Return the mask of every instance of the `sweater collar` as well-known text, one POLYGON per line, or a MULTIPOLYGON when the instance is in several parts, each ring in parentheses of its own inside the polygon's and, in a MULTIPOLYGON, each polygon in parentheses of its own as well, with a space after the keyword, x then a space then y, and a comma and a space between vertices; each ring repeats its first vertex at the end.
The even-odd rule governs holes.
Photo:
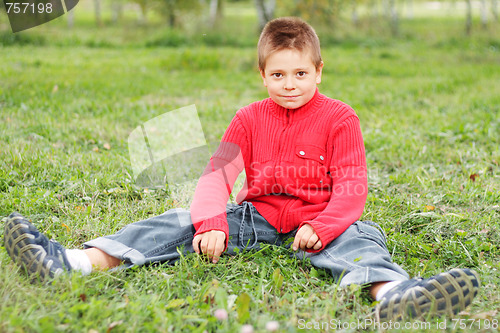
POLYGON ((269 109, 274 115, 280 119, 284 119, 288 116, 290 121, 296 121, 304 118, 316 112, 320 108, 324 101, 325 96, 319 93, 319 89, 316 87, 316 91, 311 100, 302 106, 298 108, 294 109, 288 109, 281 106, 269 98, 269 109))

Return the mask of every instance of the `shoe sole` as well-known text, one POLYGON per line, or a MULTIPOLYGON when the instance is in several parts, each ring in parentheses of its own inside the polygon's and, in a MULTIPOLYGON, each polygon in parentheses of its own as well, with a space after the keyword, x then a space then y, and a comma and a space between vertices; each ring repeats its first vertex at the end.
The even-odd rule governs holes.
POLYGON ((426 281, 423 281, 424 285, 410 288, 401 295, 395 295, 392 299, 386 300, 379 304, 376 309, 376 316, 378 321, 396 321, 404 319, 425 319, 429 317, 436 317, 445 315, 452 316, 465 309, 472 301, 479 291, 480 281, 476 272, 468 269, 454 269, 438 275, 426 281))
POLYGON ((19 265, 30 277, 33 282, 38 280, 43 281, 49 278, 53 278, 65 272, 64 267, 55 267, 59 265, 49 256, 44 248, 34 242, 35 236, 29 232, 38 230, 22 216, 16 213, 12 213, 6 220, 4 237, 5 243, 5 247, 9 255, 15 263, 19 265))

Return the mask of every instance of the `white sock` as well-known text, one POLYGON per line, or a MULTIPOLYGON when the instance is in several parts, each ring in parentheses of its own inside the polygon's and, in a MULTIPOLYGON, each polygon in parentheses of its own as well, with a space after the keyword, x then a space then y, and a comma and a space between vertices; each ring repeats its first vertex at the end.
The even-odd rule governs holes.
POLYGON ((382 286, 377 293, 376 297, 376 301, 380 301, 387 292, 402 282, 400 281, 391 281, 382 286))
POLYGON ((90 260, 83 250, 75 249, 66 249, 66 255, 69 262, 73 270, 78 271, 82 273, 82 275, 89 275, 92 270, 92 266, 90 260))

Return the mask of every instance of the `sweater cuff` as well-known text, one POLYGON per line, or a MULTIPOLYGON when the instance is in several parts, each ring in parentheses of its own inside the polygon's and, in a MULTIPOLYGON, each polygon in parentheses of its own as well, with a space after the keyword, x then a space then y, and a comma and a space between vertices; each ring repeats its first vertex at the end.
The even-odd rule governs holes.
POLYGON ((225 212, 216 216, 195 224, 194 225, 196 232, 193 237, 195 237, 200 234, 213 230, 217 230, 221 231, 225 233, 225 245, 224 252, 227 248, 228 244, 229 231, 226 212, 225 212))

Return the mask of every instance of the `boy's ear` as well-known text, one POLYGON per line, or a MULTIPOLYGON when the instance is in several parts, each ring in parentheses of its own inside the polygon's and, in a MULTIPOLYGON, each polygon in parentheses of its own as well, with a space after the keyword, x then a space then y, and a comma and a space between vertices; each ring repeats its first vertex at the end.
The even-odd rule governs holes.
POLYGON ((263 80, 263 84, 266 88, 267 86, 267 84, 265 76, 265 71, 263 69, 259 69, 261 76, 263 80))
POLYGON ((324 64, 322 60, 321 62, 317 69, 316 70, 316 84, 320 84, 321 82, 322 71, 324 64))

